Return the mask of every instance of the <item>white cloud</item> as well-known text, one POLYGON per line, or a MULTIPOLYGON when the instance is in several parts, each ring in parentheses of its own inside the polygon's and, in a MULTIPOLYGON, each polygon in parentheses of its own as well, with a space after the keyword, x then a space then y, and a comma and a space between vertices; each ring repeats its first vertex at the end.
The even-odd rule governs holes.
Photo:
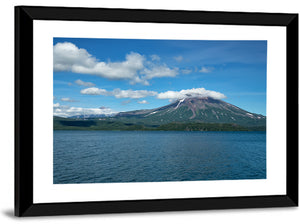
POLYGON ((174 76, 178 75, 178 69, 171 69, 165 65, 160 65, 162 66, 155 66, 149 69, 143 69, 145 70, 141 73, 145 75, 145 79, 150 79, 160 77, 158 78, 165 77, 176 77, 174 76))
MULTIPOLYGON (((159 99, 168 99, 172 101, 172 100, 181 99, 189 97, 210 97, 216 99, 222 99, 227 97, 223 94, 219 92, 208 90, 204 88, 197 88, 189 89, 178 91, 169 91, 158 93, 156 91, 140 90, 130 90, 132 89, 127 90, 115 89, 111 91, 108 91, 104 89, 99 89, 95 87, 85 89, 81 90, 81 94, 88 95, 96 95, 113 96, 119 99, 122 98, 138 99, 147 97, 152 96, 156 96, 158 100, 159 99)), ((142 104, 148 102, 144 100, 137 102, 142 104)))
POLYGON ((126 55, 126 61, 120 62, 107 62, 109 63, 102 62, 98 62, 93 65, 95 66, 90 67, 78 64, 74 64, 72 67, 72 72, 85 74, 89 74, 96 75, 101 77, 110 79, 115 80, 127 79, 130 80, 134 79, 137 75, 137 72, 142 69, 143 69, 143 65, 144 57, 141 55, 137 53, 131 52, 132 53, 126 55))
POLYGON ((143 90, 130 90, 132 89, 127 90, 115 89, 112 91, 108 91, 104 89, 99 89, 95 87, 90 87, 92 88, 89 88, 81 90, 81 94, 88 95, 98 95, 113 96, 117 98, 129 98, 136 99, 143 98, 149 96, 153 96, 157 95, 157 92, 153 91, 143 90))
POLYGON ((177 62, 181 62, 183 59, 183 57, 181 56, 175 56, 174 58, 177 62))
POLYGON ((227 97, 224 94, 217 92, 209 90, 207 90, 203 88, 192 88, 194 89, 189 89, 178 91, 168 91, 160 93, 157 96, 158 99, 168 99, 172 100, 181 99, 189 97, 210 97, 216 99, 222 99, 227 97))
POLYGON ((87 67, 90 68, 94 67, 96 63, 96 58, 92 57, 85 49, 80 49, 75 45, 69 42, 65 42, 63 43, 57 43, 53 48, 54 71, 68 71, 73 70, 74 65, 87 67))
MULTIPOLYGON (((76 73, 87 74, 94 75, 113 80, 129 80, 130 84, 135 84, 139 83, 143 85, 149 85, 149 79, 160 77, 173 77, 178 74, 178 70, 169 68, 165 65, 157 65, 147 61, 143 55, 135 52, 131 52, 125 56, 125 60, 118 62, 106 62, 100 61, 87 52, 87 50, 78 47, 72 43, 68 42, 58 43, 53 47, 54 64, 53 65, 54 71, 70 71, 76 73), (149 64, 151 68, 148 68, 149 64)), ((158 55, 152 55, 151 57, 153 61, 159 61, 160 59, 158 55)))
POLYGON ((60 100, 64 102, 77 102, 79 101, 69 98, 61 98, 60 100))
POLYGON ((149 96, 153 96, 157 95, 157 92, 145 90, 125 90, 115 89, 110 93, 117 98, 130 98, 134 99, 143 98, 149 96))
POLYGON ((160 57, 157 55, 152 55, 150 56, 152 61, 160 61, 160 57))
POLYGON ((185 74, 189 74, 193 71, 190 69, 183 69, 182 68, 181 73, 185 74))
POLYGON ((148 101, 144 100, 140 101, 137 102, 140 104, 148 104, 148 101))
POLYGON ((108 95, 108 91, 104 89, 100 89, 96 87, 89 87, 91 88, 84 89, 80 91, 81 94, 88 95, 108 95))
POLYGON ((77 116, 85 114, 86 115, 99 115, 103 114, 104 115, 109 115, 117 113, 111 109, 107 107, 93 108, 89 108, 73 107, 69 107, 67 106, 54 104, 53 109, 53 114, 54 116, 65 117, 77 116))
POLYGON ((201 69, 197 72, 204 73, 208 73, 212 72, 213 68, 209 67, 201 67, 201 69))
POLYGON ((96 85, 97 84, 95 84, 91 82, 85 82, 79 79, 75 81, 76 84, 82 86, 88 87, 92 87, 96 85))
POLYGON ((130 82, 130 84, 132 84, 133 85, 138 83, 143 85, 148 86, 150 85, 148 81, 144 78, 141 78, 138 76, 134 77, 130 82))
POLYGON ((142 55, 132 52, 126 55, 126 60, 122 62, 103 62, 99 61, 84 49, 78 47, 72 43, 68 42, 58 43, 54 46, 53 51, 54 55, 54 71, 71 71, 75 73, 90 74, 110 79, 131 79, 136 76, 136 72, 144 67, 143 62, 145 59, 142 55))

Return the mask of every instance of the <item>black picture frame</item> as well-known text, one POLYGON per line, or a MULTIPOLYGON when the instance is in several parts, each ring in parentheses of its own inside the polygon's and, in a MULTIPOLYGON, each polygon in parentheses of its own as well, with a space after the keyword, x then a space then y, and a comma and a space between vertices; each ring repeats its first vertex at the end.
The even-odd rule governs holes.
POLYGON ((211 209, 257 208, 298 206, 298 84, 298 14, 270 13, 224 12, 165 10, 121 9, 87 8, 47 7, 25 6, 15 6, 15 13, 15 216, 63 215, 86 214, 115 213, 140 212, 177 211, 211 209), (124 22, 133 22, 199 24, 242 25, 275 26, 286 27, 286 48, 287 54, 286 63, 287 67, 286 74, 287 81, 286 136, 287 140, 286 151, 287 158, 286 163, 286 194, 281 195, 227 197, 199 198, 140 200, 81 202, 55 203, 45 203, 37 204, 33 203, 33 81, 33 20, 97 21, 124 22))

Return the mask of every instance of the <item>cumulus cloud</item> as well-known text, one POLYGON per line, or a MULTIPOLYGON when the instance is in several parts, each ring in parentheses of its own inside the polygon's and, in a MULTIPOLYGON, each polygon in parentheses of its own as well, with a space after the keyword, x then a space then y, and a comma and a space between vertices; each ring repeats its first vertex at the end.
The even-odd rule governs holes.
MULTIPOLYGON (((88 95, 94 95, 113 96, 118 99, 122 98, 137 99, 143 98, 151 96, 156 96, 157 99, 169 99, 170 101, 190 97, 210 97, 216 99, 223 99, 227 97, 223 94, 219 92, 208 90, 204 88, 198 88, 188 89, 177 91, 168 91, 159 93, 155 91, 141 90, 130 90, 132 89, 127 90, 115 89, 111 91, 108 91, 104 89, 100 89, 95 87, 85 89, 81 90, 81 94, 88 95)), ((147 103, 146 99, 141 101, 138 101, 139 104, 147 103)))
POLYGON ((87 88, 80 91, 81 94, 88 95, 108 95, 108 91, 104 89, 100 89, 96 87, 89 87, 91 88, 87 88))
POLYGON ((65 43, 57 43, 53 48, 54 71, 68 71, 73 70, 74 65, 75 66, 81 66, 89 68, 93 68, 96 63, 96 58, 92 57, 85 49, 80 49, 75 45, 71 43, 67 42, 63 42, 65 43))
POLYGON ((62 105, 56 104, 54 104, 53 107, 53 114, 54 116, 65 117, 79 116, 84 114, 87 115, 109 115, 117 113, 111 109, 107 107, 103 108, 90 108, 74 107, 70 107, 62 105))
POLYGON ((158 99, 165 99, 174 100, 181 99, 189 97, 210 97, 216 99, 222 99, 227 97, 223 94, 215 91, 207 90, 204 88, 192 88, 194 89, 189 89, 178 91, 168 91, 160 93, 157 96, 158 99))
POLYGON ((110 79, 115 80, 126 79, 130 80, 134 79, 137 75, 137 71, 143 69, 143 65, 144 57, 141 55, 137 53, 131 52, 132 53, 126 55, 126 60, 122 62, 107 62, 109 63, 102 62, 98 62, 93 65, 95 66, 89 67, 75 64, 72 68, 72 72, 78 73, 87 74, 97 75, 101 77, 110 79))
POLYGON ((143 90, 130 90, 132 89, 127 90, 115 89, 112 91, 108 91, 104 89, 100 89, 95 87, 90 87, 92 88, 89 88, 81 90, 81 94, 88 95, 96 95, 113 96, 117 98, 129 98, 136 99, 143 98, 149 96, 153 96, 157 95, 157 92, 153 91, 143 90))
POLYGON ((145 77, 141 77, 143 78, 137 76, 135 77, 131 80, 130 79, 130 84, 132 84, 133 85, 138 83, 143 85, 148 86, 150 85, 148 80, 145 79, 145 77))
MULTIPOLYGON (((160 77, 173 77, 178 74, 177 69, 172 69, 166 66, 157 65, 151 62, 147 62, 145 56, 135 52, 131 52, 125 56, 125 60, 118 62, 106 62, 100 61, 87 52, 88 51, 82 48, 78 48, 75 44, 68 42, 58 43, 53 47, 53 51, 54 63, 53 65, 54 71, 70 71, 75 73, 86 74, 94 75, 113 80, 129 80, 130 84, 134 84, 139 83, 143 85, 149 85, 149 79, 160 77), (151 68, 146 67, 151 64, 151 68), (159 75, 158 72, 162 72, 159 75)), ((152 55, 151 57, 153 61, 159 61, 159 55, 152 55)))
POLYGON ((76 84, 80 86, 91 87, 95 86, 97 84, 95 84, 91 82, 85 82, 79 79, 75 81, 76 84))

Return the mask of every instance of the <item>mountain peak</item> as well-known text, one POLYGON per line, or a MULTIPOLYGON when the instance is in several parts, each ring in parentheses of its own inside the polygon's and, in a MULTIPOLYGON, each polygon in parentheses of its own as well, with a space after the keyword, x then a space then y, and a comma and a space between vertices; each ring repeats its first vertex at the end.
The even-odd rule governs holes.
POLYGON ((191 97, 187 97, 179 99, 172 103, 168 105, 158 108, 146 110, 141 110, 118 113, 117 117, 140 119, 141 122, 149 122, 159 124, 174 122, 191 122, 214 123, 232 123, 245 126, 265 126, 266 122, 266 117, 262 115, 256 114, 249 112, 231 104, 221 100, 208 97, 191 97))
POLYGON ((175 102, 172 104, 171 105, 177 104, 176 109, 180 106, 187 106, 191 109, 195 108, 204 109, 205 107, 205 105, 213 105, 222 104, 226 104, 225 102, 220 100, 209 97, 185 97, 187 98, 180 99, 175 102))
POLYGON ((176 100, 175 102, 185 101, 192 102, 201 102, 206 103, 204 102, 216 103, 220 103, 224 101, 210 97, 199 97, 199 96, 197 97, 193 96, 191 97, 187 96, 187 97, 176 100))

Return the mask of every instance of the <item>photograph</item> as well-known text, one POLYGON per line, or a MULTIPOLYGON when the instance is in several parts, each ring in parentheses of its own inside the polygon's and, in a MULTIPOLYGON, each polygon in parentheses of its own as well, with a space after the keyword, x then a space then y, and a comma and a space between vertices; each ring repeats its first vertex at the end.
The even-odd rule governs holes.
POLYGON ((75 184, 149 182, 247 180, 267 179, 266 165, 267 161, 266 152, 267 112, 266 103, 268 40, 216 40, 172 39, 132 39, 53 37, 53 184, 75 184))
POLYGON ((14 215, 19 217, 39 216, 180 211, 255 208, 286 207, 298 206, 298 131, 298 124, 294 117, 298 116, 297 97, 295 92, 298 88, 298 14, 284 13, 214 11, 146 9, 24 6, 15 6, 15 17, 15 147, 14 154, 15 162, 14 215))

